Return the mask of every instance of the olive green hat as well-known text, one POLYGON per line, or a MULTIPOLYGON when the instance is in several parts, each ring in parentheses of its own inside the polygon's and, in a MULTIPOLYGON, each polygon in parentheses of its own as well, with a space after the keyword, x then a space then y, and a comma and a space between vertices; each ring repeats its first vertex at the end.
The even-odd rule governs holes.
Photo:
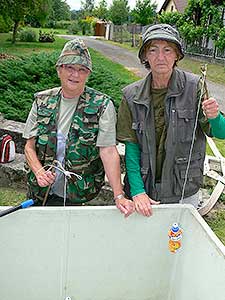
POLYGON ((139 51, 139 52, 138 56, 142 63, 145 63, 145 55, 144 51, 145 47, 150 41, 155 40, 163 40, 174 43, 177 47, 180 53, 179 60, 181 60, 184 56, 182 45, 179 33, 178 32, 175 28, 168 24, 157 24, 151 26, 147 29, 143 35, 142 40, 142 45, 139 51))
POLYGON ((79 39, 74 39, 72 40, 67 42, 64 47, 60 55, 56 64, 56 66, 59 66, 65 64, 78 64, 82 65, 86 67, 91 71, 92 71, 92 63, 90 54, 83 40, 79 39))

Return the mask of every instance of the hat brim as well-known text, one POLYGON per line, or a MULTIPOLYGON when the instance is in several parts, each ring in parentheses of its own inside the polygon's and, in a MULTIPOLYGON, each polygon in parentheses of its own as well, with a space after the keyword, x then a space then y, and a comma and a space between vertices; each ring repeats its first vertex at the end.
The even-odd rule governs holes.
POLYGON ((138 56, 140 60, 143 60, 143 51, 146 44, 153 40, 163 40, 165 41, 174 43, 177 47, 180 53, 179 61, 180 60, 184 57, 183 51, 180 45, 177 40, 177 39, 170 35, 161 33, 162 34, 156 33, 154 34, 152 34, 151 37, 147 38, 140 48, 138 56))
POLYGON ((60 56, 56 64, 56 66, 58 66, 66 64, 77 64, 82 65, 89 69, 91 72, 92 70, 92 66, 89 60, 86 59, 86 57, 78 56, 79 55, 69 54, 71 55, 66 55, 60 56))

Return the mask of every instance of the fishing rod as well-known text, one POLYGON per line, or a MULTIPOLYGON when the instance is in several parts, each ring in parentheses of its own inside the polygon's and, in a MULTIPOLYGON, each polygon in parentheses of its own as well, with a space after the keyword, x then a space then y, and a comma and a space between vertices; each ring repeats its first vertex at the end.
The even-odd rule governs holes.
POLYGON ((18 205, 2 211, 0 211, 0 217, 4 216, 13 212, 18 211, 16 210, 27 208, 33 205, 34 204, 34 200, 30 199, 28 200, 27 200, 18 205))

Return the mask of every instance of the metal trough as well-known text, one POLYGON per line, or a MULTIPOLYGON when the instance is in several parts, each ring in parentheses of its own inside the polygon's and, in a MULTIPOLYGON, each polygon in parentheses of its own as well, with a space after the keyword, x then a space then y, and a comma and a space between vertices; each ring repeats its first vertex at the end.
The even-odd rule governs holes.
POLYGON ((114 206, 102 207, 35 207, 15 212, 0 219, 0 300, 179 300, 225 300, 225 248, 199 214, 190 205, 161 205, 154 208, 154 216, 147 218, 134 214, 125 220, 114 206), (177 253, 173 254, 168 251, 168 230, 173 222, 178 222, 183 230, 182 246, 177 253))

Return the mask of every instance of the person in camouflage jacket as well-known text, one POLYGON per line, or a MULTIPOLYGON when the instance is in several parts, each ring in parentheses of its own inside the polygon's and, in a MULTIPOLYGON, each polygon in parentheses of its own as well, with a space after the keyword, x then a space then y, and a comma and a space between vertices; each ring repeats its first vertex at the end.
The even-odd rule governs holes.
POLYGON ((99 192, 104 183, 105 172, 113 191, 116 205, 125 216, 130 215, 134 210, 133 202, 125 198, 121 185, 120 160, 116 145, 116 135, 115 131, 116 115, 112 100, 108 96, 86 86, 86 81, 92 70, 92 62, 88 49, 82 40, 75 39, 66 43, 56 63, 57 72, 62 86, 36 93, 34 102, 25 126, 24 136, 27 140, 25 150, 29 197, 35 199, 36 205, 78 205, 94 198, 99 192))

